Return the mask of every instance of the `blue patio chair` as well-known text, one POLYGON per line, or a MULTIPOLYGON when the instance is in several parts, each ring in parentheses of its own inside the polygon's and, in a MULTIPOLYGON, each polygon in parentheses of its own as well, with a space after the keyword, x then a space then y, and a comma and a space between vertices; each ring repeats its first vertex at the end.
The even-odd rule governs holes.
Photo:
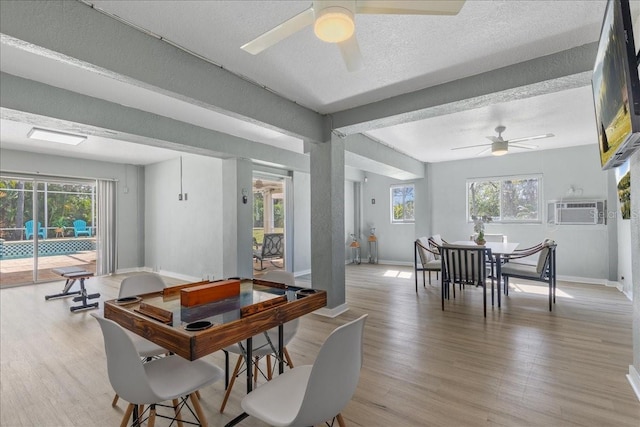
MULTIPOLYGON (((28 240, 32 239, 34 234, 33 225, 33 220, 30 220, 25 223, 25 236, 26 240, 28 240)), ((46 232, 44 227, 41 227, 41 222, 37 222, 38 230, 38 236, 39 236, 44 239, 46 238, 46 232)))
POLYGON ((87 223, 83 220, 78 220, 80 219, 73 221, 74 231, 75 238, 81 235, 91 236, 91 229, 87 227, 87 223))

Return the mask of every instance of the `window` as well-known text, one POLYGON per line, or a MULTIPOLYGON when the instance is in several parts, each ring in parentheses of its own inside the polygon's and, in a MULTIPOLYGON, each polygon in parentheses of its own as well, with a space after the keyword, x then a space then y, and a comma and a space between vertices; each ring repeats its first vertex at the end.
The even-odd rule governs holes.
POLYGON ((540 193, 542 178, 541 174, 531 176, 519 176, 477 179, 467 181, 467 220, 472 222, 472 216, 479 216, 486 215, 491 217, 494 222, 541 222, 540 193))
POLYGON ((391 223, 414 223, 414 206, 415 192, 413 183, 408 185, 395 185, 391 186, 391 223))

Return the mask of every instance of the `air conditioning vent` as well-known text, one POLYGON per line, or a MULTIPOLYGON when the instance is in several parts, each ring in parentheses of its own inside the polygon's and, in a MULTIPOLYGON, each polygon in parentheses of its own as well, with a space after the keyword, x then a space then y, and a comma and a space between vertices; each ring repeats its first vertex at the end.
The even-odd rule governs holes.
POLYGON ((548 223, 562 225, 602 225, 606 224, 606 200, 581 200, 569 201, 566 200, 562 201, 548 201, 548 223))

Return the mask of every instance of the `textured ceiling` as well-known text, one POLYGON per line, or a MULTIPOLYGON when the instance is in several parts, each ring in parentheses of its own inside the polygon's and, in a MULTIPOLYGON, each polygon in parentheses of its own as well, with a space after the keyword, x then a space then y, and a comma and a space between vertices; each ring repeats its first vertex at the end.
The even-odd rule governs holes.
MULTIPOLYGON (((356 32, 364 59, 363 69, 352 73, 347 71, 336 46, 318 41, 309 27, 255 56, 240 50, 241 45, 310 6, 309 1, 85 1, 93 6, 180 46, 238 75, 315 111, 333 113, 474 75, 597 41, 606 2, 599 0, 577 1, 467 1, 457 16, 356 15, 356 32)), ((593 108, 589 87, 581 88, 482 107, 365 132, 372 138, 422 161, 433 162, 475 157, 480 149, 450 151, 454 147, 484 143, 497 125, 506 125, 505 139, 516 138, 550 132, 557 136, 536 142, 541 150, 596 142, 593 108)), ((286 135, 191 105, 161 102, 161 94, 120 86, 121 82, 107 80, 82 70, 63 69, 46 62, 46 58, 31 58, 23 52, 15 52, 2 45, 2 71, 201 126, 301 153, 301 141, 286 135)), ((10 140, 14 149, 24 142, 2 130, 3 146, 10 140)), ((141 155, 130 163, 147 164, 153 155, 141 155)), ((638 2, 633 1, 632 8, 637 17, 638 2)), ((102 154, 97 148, 92 155, 99 158, 102 154)))

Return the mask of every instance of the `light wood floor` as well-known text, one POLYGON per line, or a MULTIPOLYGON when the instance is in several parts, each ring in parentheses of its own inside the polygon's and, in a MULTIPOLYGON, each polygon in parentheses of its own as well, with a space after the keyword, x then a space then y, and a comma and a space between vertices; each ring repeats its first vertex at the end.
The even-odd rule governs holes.
MULTIPOLYGON (((625 377, 632 359, 632 304, 615 288, 559 282, 557 303, 553 313, 548 312, 545 287, 516 281, 501 310, 488 308, 487 319, 483 318, 479 289, 467 289, 441 311, 438 283, 415 292, 411 268, 363 264, 347 267, 347 302, 351 309, 334 320, 311 314, 303 318, 297 336, 288 346, 295 364, 312 363, 323 340, 336 326, 369 312, 365 331, 364 364, 357 392, 343 413, 348 426, 640 426, 640 405, 625 377)), ((0 320, 1 426, 119 426, 125 403, 121 402, 116 410, 109 405, 114 394, 108 381, 102 337, 97 323, 87 312, 69 313, 70 299, 45 302, 44 295, 61 291, 62 282, 0 290, 0 320)), ((244 381, 235 387, 224 415, 217 412, 223 392, 223 381, 202 390, 203 406, 211 426, 222 426, 240 411, 239 404, 244 392, 244 381)), ((103 299, 114 298, 122 276, 90 279, 87 284, 90 291, 101 291, 103 299)), ((249 418, 241 426, 265 426, 259 421, 249 418)), ((223 367, 222 353, 207 357, 223 367)))

